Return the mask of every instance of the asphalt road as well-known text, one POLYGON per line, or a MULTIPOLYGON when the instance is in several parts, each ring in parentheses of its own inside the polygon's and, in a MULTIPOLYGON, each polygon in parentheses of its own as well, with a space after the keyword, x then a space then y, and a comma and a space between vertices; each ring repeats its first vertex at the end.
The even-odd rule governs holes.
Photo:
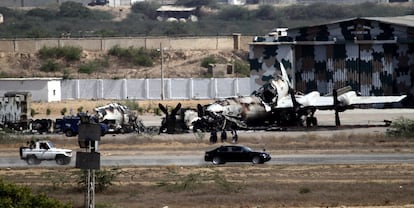
MULTIPOLYGON (((414 153, 368 153, 364 154, 358 153, 351 153, 349 154, 284 154, 276 155, 272 154, 272 160, 265 164, 276 165, 283 164, 290 165, 342 164, 378 164, 401 163, 414 163, 414 153)), ((357 109, 345 111, 341 115, 341 119, 344 125, 365 125, 370 128, 342 129, 337 129, 334 131, 329 130, 312 131, 312 133, 320 135, 336 134, 343 131, 350 131, 354 133, 380 132, 386 130, 386 128, 380 127, 370 127, 370 125, 384 125, 383 119, 394 120, 402 117, 412 119, 414 119, 414 109, 357 109)), ((204 152, 198 152, 194 153, 183 154, 149 155, 101 155, 101 166, 156 166, 171 165, 192 166, 212 164, 204 161, 204 152)), ((28 165, 16 155, 15 157, 0 157, 0 168, 15 167, 27 167, 28 165)), ((317 115, 320 125, 330 125, 334 124, 334 111, 317 111, 317 115)), ((142 116, 144 123, 149 126, 160 124, 161 117, 153 116, 142 116)), ((263 135, 268 134, 276 135, 295 134, 299 135, 305 133, 302 131, 292 131, 291 130, 278 132, 262 132, 263 135)), ((44 161, 39 166, 57 166, 54 161, 44 161)), ((155 136, 153 139, 160 139, 169 140, 169 135, 163 134, 155 136)), ((76 154, 68 166, 75 166, 76 154)), ((109 135, 103 138, 103 140, 111 140, 113 136, 109 135)), ((193 136, 191 133, 186 135, 182 135, 183 139, 193 136)), ((116 135, 120 139, 126 135, 116 135)), ((247 134, 251 133, 254 134, 257 132, 244 132, 247 134)))
MULTIPOLYGON (((272 160, 265 164, 276 165, 313 165, 336 164, 381 164, 404 163, 409 163, 414 164, 414 154, 405 154, 399 153, 395 154, 385 153, 375 154, 296 154, 276 155, 272 155, 272 160)), ((101 167, 108 166, 166 166, 170 165, 187 166, 199 166, 212 164, 209 162, 205 162, 202 155, 156 155, 158 156, 150 155, 141 155, 137 156, 101 156, 101 167)), ((23 167, 28 167, 25 161, 21 160, 18 158, 7 158, 0 158, 0 168, 23 167)), ((39 165, 35 165, 35 167, 46 167, 59 166, 53 161, 44 161, 39 165)), ((74 157, 68 166, 75 166, 76 157, 74 157)), ((243 163, 247 165, 251 163, 243 163)))

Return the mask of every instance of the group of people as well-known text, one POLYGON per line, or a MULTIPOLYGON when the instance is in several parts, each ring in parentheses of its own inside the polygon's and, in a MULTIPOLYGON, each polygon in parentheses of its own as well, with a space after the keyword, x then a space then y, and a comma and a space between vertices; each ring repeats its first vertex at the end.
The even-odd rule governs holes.
MULTIPOLYGON (((210 139, 210 144, 217 143, 218 138, 217 131, 213 129, 212 131, 211 129, 210 139)), ((236 130, 231 129, 232 139, 232 143, 237 143, 238 139, 238 136, 236 130)), ((223 129, 220 136, 221 142, 227 142, 227 133, 225 129, 223 129)))

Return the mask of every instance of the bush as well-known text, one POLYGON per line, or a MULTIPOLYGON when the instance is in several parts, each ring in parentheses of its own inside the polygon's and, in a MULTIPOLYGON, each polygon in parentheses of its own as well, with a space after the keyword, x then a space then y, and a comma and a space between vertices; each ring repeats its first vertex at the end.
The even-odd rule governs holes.
POLYGON ((82 49, 79 47, 69 46, 65 46, 61 48, 62 52, 62 57, 64 58, 68 61, 75 61, 80 60, 82 52, 82 49))
POLYGON ((30 111, 31 109, 30 113, 31 117, 33 117, 37 114, 38 114, 35 109, 31 108, 30 111))
POLYGON ((132 62, 135 65, 140 66, 149 67, 153 66, 153 62, 149 56, 141 55, 137 55, 139 56, 133 57, 132 62))
POLYGON ((45 38, 50 36, 48 32, 44 30, 36 28, 34 29, 33 29, 25 35, 29 38, 45 38))
POLYGON ((234 72, 243 77, 249 77, 250 75, 250 68, 248 64, 242 61, 236 60, 234 63, 234 72))
POLYGON ((387 132, 386 132, 388 136, 397 137, 410 138, 414 138, 414 120, 408 119, 402 117, 398 119, 394 121, 393 121, 389 129, 387 129, 387 132))
POLYGON ((8 184, 4 183, 2 179, 0 179, 0 207, 11 207, 28 208, 37 207, 60 208, 67 208, 71 207, 69 204, 65 204, 57 200, 49 198, 44 194, 35 194, 31 193, 30 189, 26 187, 22 187, 12 184, 8 184))
POLYGON ((151 2, 136 2, 131 6, 131 10, 133 13, 137 13, 145 15, 147 18, 152 19, 156 19, 157 12, 156 11, 159 7, 161 5, 151 2))
POLYGON ((54 72, 59 71, 60 67, 58 63, 54 61, 50 60, 47 61, 47 62, 40 67, 40 70, 44 72, 54 72))
POLYGON ((201 63, 201 67, 207 68, 210 64, 216 64, 218 62, 215 58, 214 56, 209 56, 205 58, 204 57, 201 63))
POLYGON ((96 66, 94 64, 90 63, 85 63, 87 64, 83 64, 79 67, 78 72, 80 73, 84 73, 89 75, 96 71, 96 66))
POLYGON ((306 194, 311 192, 311 190, 309 188, 305 187, 303 189, 302 187, 299 191, 300 194, 306 194))
POLYGON ((153 50, 146 50, 142 47, 137 49, 137 48, 130 47, 126 49, 125 48, 121 48, 117 45, 113 47, 108 51, 108 55, 115 56, 119 58, 123 59, 135 65, 142 66, 152 66, 153 64, 153 59, 157 58, 160 55, 153 50))
POLYGON ((44 47, 39 50, 38 53, 39 58, 44 59, 52 59, 52 58, 56 59, 63 58, 68 61, 73 61, 80 60, 82 52, 82 49, 79 47, 69 46, 65 46, 63 47, 44 47))
POLYGON ((66 114, 67 110, 66 106, 65 108, 61 109, 60 114, 61 112, 62 117, 63 116, 66 114))
POLYGON ((28 16, 35 17, 39 17, 46 21, 50 20, 54 17, 56 12, 48 9, 35 8, 30 10, 25 14, 28 16))
POLYGON ((82 3, 68 1, 62 3, 59 8, 59 13, 58 11, 57 16, 66 17, 76 17, 85 18, 90 17, 92 13, 91 12, 88 8, 83 6, 82 3))
POLYGON ((136 102, 131 100, 127 100, 121 104, 126 105, 124 106, 128 107, 128 109, 133 110, 139 110, 140 108, 139 103, 136 102))
POLYGON ((62 79, 65 80, 71 79, 69 70, 66 69, 64 70, 63 71, 62 79))

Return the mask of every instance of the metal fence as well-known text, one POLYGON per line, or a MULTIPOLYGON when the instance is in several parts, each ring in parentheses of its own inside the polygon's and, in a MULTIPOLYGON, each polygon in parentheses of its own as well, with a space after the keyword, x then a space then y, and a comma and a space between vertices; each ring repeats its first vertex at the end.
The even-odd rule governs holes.
POLYGON ((161 79, 122 79, 118 80, 102 79, 90 79, 68 80, 63 80, 61 84, 62 100, 73 99, 136 99, 140 100, 153 99, 212 99, 239 96, 246 96, 251 94, 250 87, 250 78, 224 78, 196 79, 190 78, 186 79, 182 78, 168 78, 163 80, 163 91, 162 88, 161 79))

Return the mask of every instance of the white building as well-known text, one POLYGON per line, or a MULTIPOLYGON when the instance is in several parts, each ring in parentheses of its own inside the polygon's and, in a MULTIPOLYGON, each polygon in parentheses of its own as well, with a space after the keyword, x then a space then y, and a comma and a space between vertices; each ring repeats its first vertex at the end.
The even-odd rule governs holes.
POLYGON ((10 91, 21 92, 30 92, 32 96, 32 101, 42 101, 46 102, 61 101, 61 78, 0 78, 0 95, 4 95, 5 93, 10 91))

